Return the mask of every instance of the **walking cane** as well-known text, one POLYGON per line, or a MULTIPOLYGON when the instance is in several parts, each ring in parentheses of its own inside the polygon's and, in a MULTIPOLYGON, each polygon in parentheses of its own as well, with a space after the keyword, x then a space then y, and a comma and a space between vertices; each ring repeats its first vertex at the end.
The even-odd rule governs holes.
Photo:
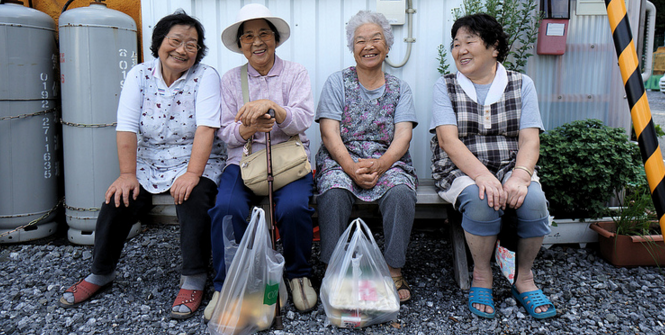
MULTIPOLYGON (((270 225, 269 227, 271 234, 272 249, 275 250, 276 237, 274 205, 273 194, 273 176, 272 167, 271 144, 270 132, 265 132, 266 142, 267 173, 268 191, 269 205, 270 225)), ((276 303, 275 322, 275 329, 282 330, 283 328, 279 293, 279 289, 276 303)), ((271 118, 275 118, 275 112, 273 109, 269 109, 267 113, 271 118)))

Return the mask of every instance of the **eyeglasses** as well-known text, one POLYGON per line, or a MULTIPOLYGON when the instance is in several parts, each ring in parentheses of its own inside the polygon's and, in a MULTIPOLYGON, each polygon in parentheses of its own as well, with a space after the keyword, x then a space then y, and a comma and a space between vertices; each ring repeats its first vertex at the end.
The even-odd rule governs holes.
POLYGON ((197 43, 197 42, 192 41, 184 42, 186 41, 181 41, 179 38, 175 37, 165 36, 168 40, 170 46, 174 48, 177 48, 184 44, 184 50, 190 53, 194 53, 201 49, 201 48, 197 43))
POLYGON ((240 41, 245 44, 249 44, 253 43, 256 37, 258 36, 259 39, 263 41, 269 41, 274 37, 274 33, 271 29, 270 31, 266 30, 261 30, 263 31, 259 31, 258 35, 253 35, 255 34, 253 33, 248 33, 244 34, 239 37, 240 41))

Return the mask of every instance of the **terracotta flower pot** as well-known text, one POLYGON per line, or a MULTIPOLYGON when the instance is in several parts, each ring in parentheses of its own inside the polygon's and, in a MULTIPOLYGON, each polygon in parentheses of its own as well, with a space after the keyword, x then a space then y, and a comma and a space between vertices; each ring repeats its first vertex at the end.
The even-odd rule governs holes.
POLYGON ((618 235, 613 232, 616 231, 614 222, 597 222, 590 225, 590 228, 600 234, 598 239, 601 256, 616 267, 628 267, 665 265, 665 246, 662 235, 633 236, 623 235, 618 235))

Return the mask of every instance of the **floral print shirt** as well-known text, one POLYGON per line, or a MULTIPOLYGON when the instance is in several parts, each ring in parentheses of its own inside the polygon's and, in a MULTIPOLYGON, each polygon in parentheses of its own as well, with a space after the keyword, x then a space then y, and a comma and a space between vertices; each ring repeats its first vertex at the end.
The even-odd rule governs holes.
MULTIPOLYGON (((197 126, 202 125, 219 129, 221 108, 219 91, 220 81, 219 76, 213 68, 202 64, 194 65, 168 88, 162 80, 159 59, 154 61, 143 63, 136 66, 129 72, 122 91, 118 111, 118 120, 117 131, 128 131, 137 133, 137 178, 142 187, 152 194, 165 192, 170 188, 175 179, 186 172, 190 158, 197 126), (209 96, 210 89, 213 85, 212 92, 209 96), (203 90, 202 85, 208 86, 203 90)), ((202 175, 218 184, 226 158, 225 146, 219 137, 215 136, 211 154, 202 175)))

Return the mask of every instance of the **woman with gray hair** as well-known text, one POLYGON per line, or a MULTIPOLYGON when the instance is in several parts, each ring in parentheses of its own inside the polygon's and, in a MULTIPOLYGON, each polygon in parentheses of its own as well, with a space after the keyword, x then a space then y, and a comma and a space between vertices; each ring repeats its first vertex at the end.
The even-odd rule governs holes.
POLYGON ((411 299, 410 287, 404 279, 401 270, 406 261, 406 254, 415 212, 417 178, 408 150, 412 136, 412 130, 417 124, 411 90, 407 83, 382 71, 382 65, 394 40, 390 25, 383 14, 367 11, 360 11, 350 19, 346 27, 348 46, 353 53, 357 65, 332 74, 326 81, 321 94, 315 119, 320 125, 322 144, 316 156, 317 171, 315 178, 318 190, 318 217, 321 234, 321 261, 328 263, 337 242, 348 224, 353 204, 357 198, 368 202, 377 201, 382 215, 385 240, 384 255, 402 303, 411 299))

